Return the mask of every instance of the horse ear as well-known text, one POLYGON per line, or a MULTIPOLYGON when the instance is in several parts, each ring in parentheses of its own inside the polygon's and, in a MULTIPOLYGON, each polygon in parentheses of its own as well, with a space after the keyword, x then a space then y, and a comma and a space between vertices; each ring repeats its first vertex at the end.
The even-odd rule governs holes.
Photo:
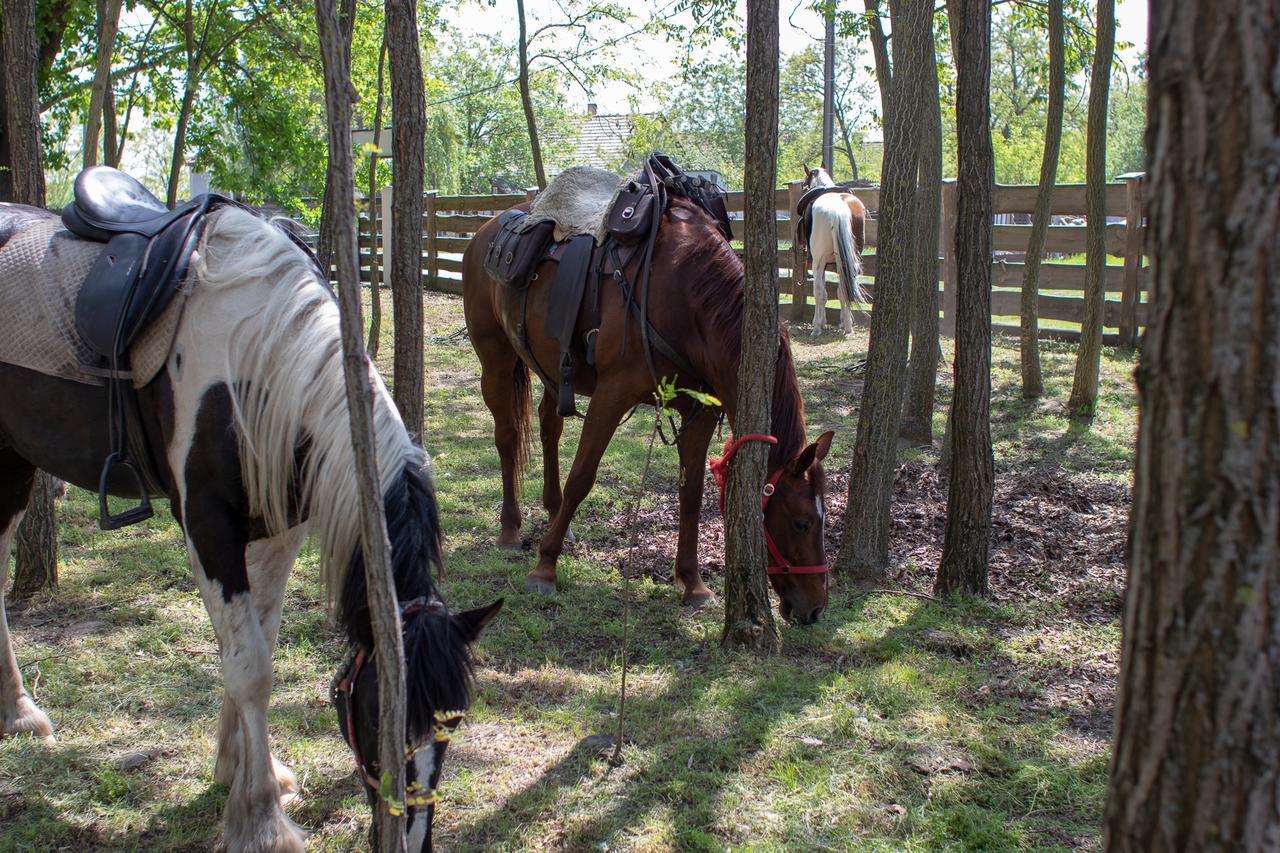
POLYGON ((827 456, 835 431, 826 431, 816 441, 805 448, 792 463, 792 472, 797 475, 802 475, 814 465, 822 461, 827 456))
POLYGON ((504 599, 500 598, 488 606, 474 609, 455 614, 451 617, 461 628, 468 643, 474 642, 485 628, 499 612, 504 603, 504 599))
POLYGON ((804 169, 807 176, 811 171, 807 163, 808 162, 804 163, 804 169))

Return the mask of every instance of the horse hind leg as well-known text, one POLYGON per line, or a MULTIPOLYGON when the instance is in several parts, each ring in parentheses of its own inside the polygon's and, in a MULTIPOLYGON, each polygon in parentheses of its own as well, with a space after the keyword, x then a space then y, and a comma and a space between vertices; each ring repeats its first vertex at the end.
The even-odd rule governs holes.
MULTIPOLYGON (((300 525, 278 536, 249 543, 246 549, 247 570, 250 581, 250 596, 266 643, 271 650, 275 648, 280 623, 283 598, 288 576, 306 534, 306 526, 300 525)), ((225 691, 219 723, 215 780, 229 787, 234 783, 243 752, 242 720, 237 706, 229 691, 225 691)), ((288 802, 300 789, 294 773, 272 754, 271 761, 283 802, 288 802)))
POLYGON ((681 475, 679 490, 679 531, 674 580, 682 595, 682 603, 698 607, 713 601, 714 595, 701 578, 698 551, 699 520, 703 494, 707 449, 717 421, 717 414, 709 409, 703 409, 686 422, 680 434, 678 445, 681 475))
POLYGON ((825 248, 821 250, 815 250, 816 254, 813 259, 813 284, 814 312, 810 334, 813 338, 821 335, 825 327, 827 293, 826 278, 826 269, 833 259, 825 248))
POLYGON ((514 350, 504 343, 488 346, 475 346, 482 365, 481 386, 482 396, 494 420, 494 438, 500 461, 503 495, 500 517, 501 528, 497 543, 501 548, 520 549, 521 543, 520 531, 522 519, 519 503, 519 484, 527 453, 530 427, 530 379, 528 370, 519 360, 514 350))
POLYGON ((8 586, 10 545, 24 513, 34 480, 35 468, 10 451, 0 450, 0 734, 31 734, 51 743, 53 739, 51 721, 35 704, 25 689, 10 637, 3 593, 8 586))
MULTIPOLYGON (((543 457, 543 481, 542 500, 549 519, 554 518, 562 504, 563 498, 560 475, 559 444, 563 430, 563 418, 558 415, 556 402, 550 394, 544 392, 539 407, 539 434, 543 457)), ((567 540, 574 543, 576 539, 570 526, 566 533, 567 540)))

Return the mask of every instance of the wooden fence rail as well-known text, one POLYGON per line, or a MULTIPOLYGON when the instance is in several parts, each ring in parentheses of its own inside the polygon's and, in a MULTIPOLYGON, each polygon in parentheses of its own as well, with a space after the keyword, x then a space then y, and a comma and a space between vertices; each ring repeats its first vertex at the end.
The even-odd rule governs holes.
MULTIPOLYGON (((1104 282, 1107 297, 1104 314, 1105 342, 1133 346, 1146 320, 1147 269, 1144 262, 1145 228, 1142 215, 1141 176, 1128 175, 1106 187, 1106 242, 1108 254, 1123 260, 1123 265, 1108 265, 1104 282)), ((423 287, 433 290, 460 294, 461 255, 473 235, 491 216, 516 204, 532 200, 537 191, 518 194, 443 196, 432 190, 425 194, 422 225, 423 287)), ((1085 252, 1085 227, 1081 224, 1058 224, 1049 226, 1039 280, 1039 308, 1042 337, 1077 341, 1084 312, 1084 265, 1062 260, 1085 252)), ((993 226, 993 331, 1016 334, 1030 225, 999 222, 993 226)), ((812 316, 813 304, 804 247, 793 244, 792 212, 801 192, 798 181, 776 191, 776 205, 780 239, 778 250, 780 289, 793 322, 804 322, 812 316)), ((939 260, 943 335, 954 334, 957 274, 953 251, 956 207, 956 183, 948 181, 943 184, 939 260)), ((368 204, 360 205, 361 277, 370 281, 370 261, 376 251, 379 259, 388 253, 389 236, 381 224, 390 216, 392 190, 384 188, 374 223, 370 222, 368 204)), ((996 214, 1031 214, 1037 187, 997 185, 993 206, 996 214)), ((1061 218, 1084 216, 1084 185, 1070 184, 1055 187, 1050 213, 1061 218)), ((865 231, 868 251, 877 246, 879 188, 852 189, 872 214, 865 231)), ((727 194, 735 240, 741 240, 743 193, 727 194)), ((874 299, 875 252, 867 251, 863 253, 866 288, 874 299)), ((834 323, 836 308, 826 307, 834 323)))

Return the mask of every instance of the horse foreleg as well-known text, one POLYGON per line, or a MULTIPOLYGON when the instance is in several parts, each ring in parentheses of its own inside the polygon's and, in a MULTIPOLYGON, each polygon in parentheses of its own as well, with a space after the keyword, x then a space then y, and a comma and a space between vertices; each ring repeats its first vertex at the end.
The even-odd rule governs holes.
POLYGON ((0 734, 30 733, 52 743, 52 727, 48 718, 34 703, 25 689, 9 634, 4 603, 4 592, 7 587, 10 544, 25 511, 32 487, 35 469, 11 452, 0 451, 0 727, 0 734))
POLYGON ((575 457, 564 486, 561 504, 540 543, 538 564, 526 579, 526 591, 553 594, 556 587, 556 563, 564 545, 564 539, 577 508, 593 487, 601 458, 613 436, 622 417, 631 405, 630 401, 615 399, 599 388, 598 393, 592 397, 583 422, 582 431, 575 457))
POLYGON ((500 461, 503 496, 500 518, 501 527, 497 544, 504 548, 519 548, 521 544, 520 530, 522 522, 518 496, 523 436, 520 424, 527 424, 528 412, 519 410, 526 401, 514 392, 514 372, 520 369, 515 352, 508 347, 502 352, 480 352, 482 367, 481 389, 483 398, 494 419, 494 438, 500 461))
MULTIPOLYGON (((550 519, 555 517, 562 503, 562 492, 560 479, 559 444, 563 429, 563 419, 556 412, 556 401, 548 394, 544 393, 539 406, 539 434, 543 457, 543 476, 542 501, 550 519)), ((572 542, 572 533, 568 534, 572 542)))
MULTIPOLYGON (((245 552, 250 588, 250 596, 268 649, 275 648, 280 623, 283 598, 288 576, 306 534, 306 526, 300 525, 278 536, 249 543, 245 552)), ((242 724, 239 711, 229 692, 225 691, 218 733, 218 749, 214 777, 219 783, 229 786, 234 782, 243 752, 242 724)), ((299 787, 293 772, 272 755, 272 765, 282 798, 286 800, 298 792, 299 787)))
POLYGON ((699 518, 703 494, 707 453, 707 449, 717 421, 716 413, 709 409, 703 409, 684 424, 678 443, 680 462, 679 511, 679 532, 675 571, 675 582, 682 594, 682 603, 698 606, 710 602, 714 597, 701 578, 698 551, 699 518))

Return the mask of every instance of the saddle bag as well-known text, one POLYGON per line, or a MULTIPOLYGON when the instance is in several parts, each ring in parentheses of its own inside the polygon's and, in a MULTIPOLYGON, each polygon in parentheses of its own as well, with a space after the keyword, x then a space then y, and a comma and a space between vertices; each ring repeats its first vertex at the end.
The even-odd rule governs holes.
POLYGON ((651 187, 633 180, 628 182, 619 192, 613 206, 607 215, 606 226, 608 233, 618 242, 624 244, 635 244, 649 236, 653 216, 657 206, 656 199, 651 187))
POLYGON ((545 252, 553 237, 554 223, 545 221, 528 226, 526 221, 529 215, 526 211, 513 209, 505 212, 499 216, 499 229, 488 245, 484 261, 484 269, 496 281, 506 286, 521 287, 525 285, 532 270, 545 252))

